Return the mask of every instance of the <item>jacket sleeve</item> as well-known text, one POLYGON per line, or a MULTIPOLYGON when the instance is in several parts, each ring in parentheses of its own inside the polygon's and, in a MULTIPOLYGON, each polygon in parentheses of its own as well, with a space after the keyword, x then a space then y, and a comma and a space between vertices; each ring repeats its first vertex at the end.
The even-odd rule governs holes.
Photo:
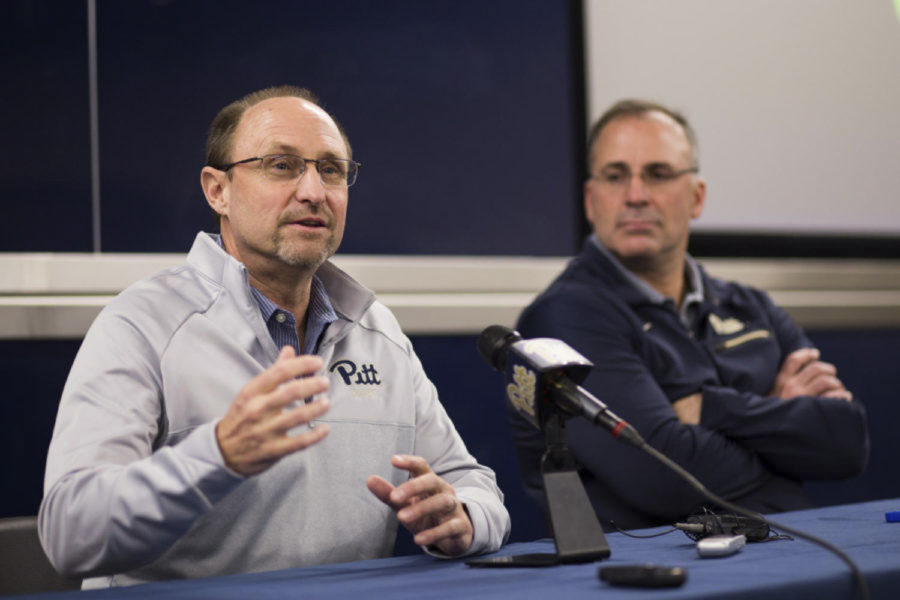
MULTIPOLYGON (((701 425, 733 439, 754 452, 775 472, 796 479, 839 479, 857 475, 863 471, 868 460, 869 444, 866 415, 863 405, 856 399, 850 402, 835 398, 804 396, 787 399, 740 391, 728 387, 703 386, 701 425)), ((776 307, 765 293, 757 292, 759 305, 777 340, 783 357, 800 348, 814 346, 782 308, 776 307)), ((770 390, 775 381, 768 381, 765 390, 770 390)))
POLYGON ((55 568, 63 574, 82 577, 122 572, 148 564, 160 556, 193 525, 196 519, 243 480, 224 466, 216 441, 213 422, 197 428, 174 446, 155 447, 164 419, 158 355, 152 344, 127 319, 108 310, 95 321, 84 340, 65 385, 47 460, 44 496, 39 513, 39 533, 43 547, 55 568))
MULTIPOLYGON (((582 385, 610 407, 612 411, 633 425, 649 444, 693 474, 712 491, 728 499, 740 498, 767 482, 771 474, 754 453, 728 437, 706 427, 681 424, 675 414, 669 399, 654 379, 624 323, 626 318, 612 310, 597 311, 596 303, 603 299, 591 297, 591 302, 577 300, 578 294, 556 296, 554 302, 535 304, 523 314, 518 327, 524 337, 553 337, 562 339, 593 362, 594 368, 582 385)), ((617 441, 608 432, 576 417, 567 421, 568 443, 580 464, 602 482, 608 491, 626 505, 663 520, 677 519, 697 509, 704 499, 679 477, 640 450, 617 441)))
MULTIPOLYGON (((464 504, 472 523, 474 532, 472 543, 466 555, 493 552, 506 542, 511 528, 509 514, 503 503, 503 495, 497 484, 494 472, 489 468, 478 463, 469 452, 439 400, 436 389, 425 373, 418 358, 407 340, 407 347, 411 362, 414 392, 416 396, 416 417, 415 452, 427 460, 433 471, 440 477, 452 485, 460 501, 464 504)), ((430 555, 443 556, 438 553, 425 549, 430 555)))

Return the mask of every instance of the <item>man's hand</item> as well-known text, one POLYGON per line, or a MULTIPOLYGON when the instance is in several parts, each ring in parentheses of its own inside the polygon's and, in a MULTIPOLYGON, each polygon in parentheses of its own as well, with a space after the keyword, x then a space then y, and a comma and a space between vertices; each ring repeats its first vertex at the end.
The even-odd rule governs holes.
POLYGON ((786 358, 779 371, 772 390, 769 395, 784 399, 788 399, 800 396, 821 396, 837 398, 841 398, 848 401, 852 401, 852 393, 845 388, 843 384, 836 376, 836 367, 829 363, 818 361, 820 354, 817 349, 809 348, 803 348, 793 352, 786 358))
POLYGON ((697 393, 681 398, 673 402, 672 406, 679 420, 682 424, 695 425, 699 425, 702 406, 702 392, 697 393))
POLYGON ((313 375, 324 365, 318 356, 295 356, 294 349, 287 345, 282 350, 275 364, 249 382, 242 390, 216 428, 216 436, 220 450, 227 466, 242 475, 249 476, 265 470, 285 456, 317 443, 327 435, 329 428, 323 424, 295 436, 288 436, 287 432, 324 414, 328 409, 327 399, 288 408, 292 402, 311 397, 327 390, 330 384, 326 378, 313 375))
POLYGON ((379 476, 373 475, 366 480, 367 487, 374 495, 397 512, 398 519, 414 536, 415 543, 422 546, 433 546, 449 556, 460 556, 471 546, 474 531, 471 521, 462 504, 456 497, 453 487, 434 473, 424 458, 406 455, 396 455, 391 458, 392 466, 406 470, 414 477, 404 483, 395 487, 379 476))

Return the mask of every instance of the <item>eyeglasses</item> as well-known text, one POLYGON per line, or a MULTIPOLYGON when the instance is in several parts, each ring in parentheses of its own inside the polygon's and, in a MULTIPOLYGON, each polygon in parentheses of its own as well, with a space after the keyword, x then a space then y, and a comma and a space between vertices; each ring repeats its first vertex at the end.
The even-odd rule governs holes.
POLYGON ((307 163, 314 163, 321 182, 323 186, 336 188, 352 186, 356 181, 361 164, 352 160, 335 158, 311 159, 289 154, 276 154, 259 157, 248 158, 223 166, 218 170, 227 171, 238 165, 249 163, 255 161, 260 161, 260 169, 265 178, 279 182, 296 182, 305 174, 307 163))
MULTIPOLYGON (((641 181, 649 188, 659 188, 688 173, 697 173, 700 168, 696 166, 678 170, 666 163, 654 163, 644 167, 639 174, 641 181)), ((630 185, 633 175, 628 166, 612 165, 605 167, 597 174, 590 177, 602 186, 617 191, 623 191, 630 185)))

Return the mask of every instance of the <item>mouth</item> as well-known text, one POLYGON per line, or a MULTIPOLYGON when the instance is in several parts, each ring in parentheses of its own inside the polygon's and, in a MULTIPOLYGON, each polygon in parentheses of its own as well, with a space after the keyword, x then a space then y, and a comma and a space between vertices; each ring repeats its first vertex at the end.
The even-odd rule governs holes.
POLYGON ((324 219, 316 217, 306 217, 290 221, 286 224, 293 226, 297 226, 305 228, 315 229, 326 228, 327 224, 324 219))
POLYGON ((627 231, 644 230, 651 229, 659 226, 659 222, 654 219, 626 219, 628 220, 623 220, 618 223, 618 227, 627 231))

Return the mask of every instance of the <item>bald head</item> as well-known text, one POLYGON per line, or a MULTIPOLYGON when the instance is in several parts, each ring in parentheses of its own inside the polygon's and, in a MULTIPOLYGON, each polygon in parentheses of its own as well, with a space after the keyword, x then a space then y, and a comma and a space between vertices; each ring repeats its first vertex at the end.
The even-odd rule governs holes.
MULTIPOLYGON (((305 88, 293 86, 276 86, 255 91, 233 102, 222 109, 216 116, 211 124, 206 146, 206 164, 215 168, 220 168, 233 161, 231 154, 233 150, 235 133, 247 109, 262 102, 276 98, 298 98, 314 105, 325 113, 314 94, 305 88)), ((329 114, 329 117, 335 124, 342 137, 347 150, 347 158, 352 158, 352 152, 349 140, 340 125, 329 114)))

